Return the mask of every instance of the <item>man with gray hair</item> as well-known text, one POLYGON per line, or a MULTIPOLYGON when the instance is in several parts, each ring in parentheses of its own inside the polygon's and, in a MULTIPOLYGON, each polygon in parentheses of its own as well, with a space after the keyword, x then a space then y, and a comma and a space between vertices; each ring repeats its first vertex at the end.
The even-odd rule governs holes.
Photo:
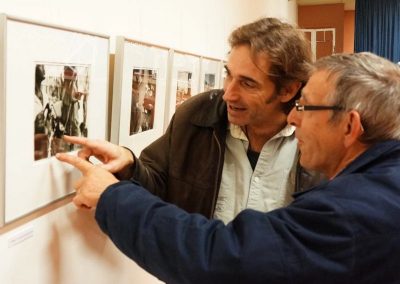
POLYGON ((135 182, 120 182, 109 172, 81 158, 58 153, 57 158, 73 165, 83 172, 83 177, 76 183, 77 195, 74 199, 76 206, 96 207, 96 220, 103 231, 110 237, 120 250, 149 272, 168 283, 359 283, 398 283, 400 276, 400 115, 400 69, 397 65, 370 53, 361 53, 348 55, 335 55, 321 59, 316 63, 309 80, 295 106, 288 116, 288 122, 296 127, 296 135, 301 153, 300 164, 306 168, 323 172, 330 179, 296 196, 289 206, 266 213, 249 209, 242 211, 228 226, 217 220, 209 220, 198 214, 190 214, 152 195, 135 182))

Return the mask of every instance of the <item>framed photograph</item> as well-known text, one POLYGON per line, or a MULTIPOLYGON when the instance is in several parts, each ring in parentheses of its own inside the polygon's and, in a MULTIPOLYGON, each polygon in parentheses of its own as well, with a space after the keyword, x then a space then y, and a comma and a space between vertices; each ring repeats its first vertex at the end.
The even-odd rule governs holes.
POLYGON ((170 106, 169 107, 167 113, 165 124, 165 128, 167 127, 169 122, 177 107, 179 107, 184 101, 193 96, 199 93, 200 64, 200 57, 195 55, 190 54, 171 50, 172 64, 170 78, 169 102, 166 104, 170 106))
POLYGON ((73 192, 72 180, 80 174, 71 167, 58 161, 54 156, 58 152, 74 152, 77 147, 63 141, 62 136, 67 135, 81 136, 102 139, 107 139, 107 121, 109 37, 26 20, 1 14, 0 19, 0 104, 1 108, 0 115, 0 176, 0 223, 5 224, 47 205, 73 192))
POLYGON ((225 79, 227 74, 226 71, 225 67, 227 63, 228 62, 223 60, 221 61, 220 62, 220 77, 219 84, 220 82, 219 87, 221 89, 223 89, 225 79))
POLYGON ((200 92, 203 92, 208 91, 212 89, 218 89, 220 86, 220 60, 208 58, 206 57, 202 57, 201 60, 201 65, 200 86, 200 92))
POLYGON ((166 87, 169 51, 165 48, 135 41, 120 36, 116 38, 116 43, 112 111, 111 134, 111 141, 116 144, 122 145, 128 147, 138 156, 143 148, 162 135, 164 123, 166 95, 166 87))

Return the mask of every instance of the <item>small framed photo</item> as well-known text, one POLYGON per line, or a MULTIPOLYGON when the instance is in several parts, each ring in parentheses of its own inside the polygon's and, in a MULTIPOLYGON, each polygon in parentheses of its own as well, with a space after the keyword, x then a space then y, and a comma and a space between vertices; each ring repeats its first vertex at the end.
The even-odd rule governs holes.
POLYGON ((219 79, 220 83, 219 85, 220 87, 218 88, 223 89, 225 80, 227 74, 226 71, 226 67, 225 69, 227 62, 228 61, 221 60, 220 63, 220 81, 219 79))
POLYGON ((109 38, 105 36, 26 20, 1 14, 0 19, 0 95, 0 132, 0 224, 8 223, 72 193, 72 177, 79 175, 72 167, 62 163, 55 159, 54 155, 59 152, 74 152, 77 146, 63 142, 62 135, 80 136, 103 139, 107 139, 107 115, 109 38))
POLYGON ((113 95, 112 106, 111 139, 113 143, 122 145, 128 147, 137 155, 149 144, 160 136, 163 132, 165 110, 167 73, 168 65, 169 50, 166 48, 135 41, 119 36, 116 40, 113 95))
POLYGON ((200 92, 205 92, 214 89, 218 89, 220 86, 220 73, 221 75, 220 66, 220 60, 205 57, 201 57, 201 65, 200 86, 200 92))
POLYGON ((169 94, 169 106, 168 110, 167 119, 165 123, 165 127, 168 125, 169 121, 177 108, 186 100, 191 97, 199 93, 200 64, 200 57, 195 55, 172 50, 171 53, 172 60, 170 87, 169 94))

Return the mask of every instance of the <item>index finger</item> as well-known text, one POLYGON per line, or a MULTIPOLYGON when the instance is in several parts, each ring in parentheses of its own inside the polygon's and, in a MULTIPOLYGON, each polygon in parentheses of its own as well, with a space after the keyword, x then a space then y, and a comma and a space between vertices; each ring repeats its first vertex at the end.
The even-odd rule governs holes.
POLYGON ((72 136, 64 135, 63 138, 65 141, 71 143, 80 145, 84 147, 88 148, 93 151, 100 151, 103 149, 104 145, 100 142, 97 140, 89 139, 84 137, 72 136))
POLYGON ((83 146, 87 146, 89 140, 87 138, 83 137, 73 136, 63 135, 62 139, 69 143, 78 144, 83 146))
POLYGON ((73 166, 83 173, 81 174, 85 174, 94 166, 90 162, 83 159, 79 157, 63 153, 58 153, 55 155, 57 159, 63 162, 65 162, 73 166))

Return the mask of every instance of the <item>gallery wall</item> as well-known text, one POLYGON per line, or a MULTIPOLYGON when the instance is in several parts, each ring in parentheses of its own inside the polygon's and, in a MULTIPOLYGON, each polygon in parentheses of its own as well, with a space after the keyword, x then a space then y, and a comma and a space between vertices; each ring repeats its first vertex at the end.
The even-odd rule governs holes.
MULTIPOLYGON (((98 33, 110 36, 110 59, 115 51, 115 37, 119 35, 138 40, 169 47, 179 50, 214 58, 224 58, 228 48, 226 39, 233 28, 263 16, 274 16, 296 23, 296 1, 268 0, 204 0, 200 1, 190 0, 122 0, 106 1, 102 0, 68 1, 40 0, 1 0, 0 5, 0 12, 27 19, 65 27, 98 33)), ((41 284, 120 283, 160 283, 157 279, 148 274, 119 252, 109 240, 101 233, 93 219, 94 211, 78 210, 71 204, 72 196, 68 196, 21 218, 0 228, 0 283, 15 284, 24 283, 41 284)), ((26 42, 27 52, 30 42, 26 42)), ((113 78, 111 67, 110 80, 113 78)), ((20 178, 25 176, 21 171, 20 178)), ((27 197, 20 196, 21 200, 27 197)))
POLYGON ((349 11, 345 11, 344 18, 344 31, 343 48, 343 52, 346 53, 353 53, 354 51, 354 42, 355 22, 355 11, 353 10, 347 10, 349 11))
POLYGON ((336 28, 336 40, 335 51, 339 53, 343 52, 344 16, 344 3, 339 4, 312 5, 306 6, 299 6, 298 13, 298 23, 300 27, 306 29, 329 28, 336 28))

